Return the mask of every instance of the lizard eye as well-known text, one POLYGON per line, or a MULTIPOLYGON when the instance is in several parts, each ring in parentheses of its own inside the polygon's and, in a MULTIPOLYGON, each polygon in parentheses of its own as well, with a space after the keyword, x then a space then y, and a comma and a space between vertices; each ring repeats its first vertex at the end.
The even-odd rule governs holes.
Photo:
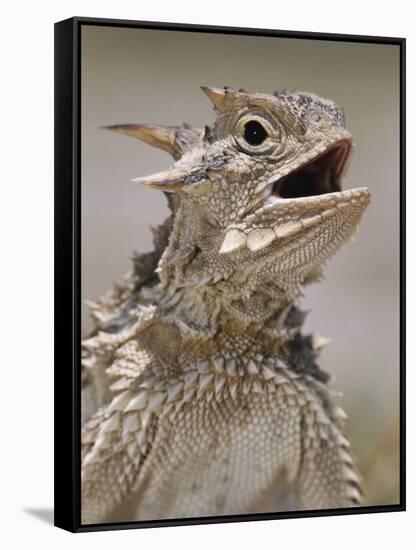
POLYGON ((246 142, 250 145, 255 146, 261 145, 265 140, 267 138, 268 134, 266 130, 262 124, 256 120, 249 120, 244 126, 244 138, 246 142))
POLYGON ((263 113, 252 112, 240 118, 235 127, 233 134, 238 146, 240 150, 247 154, 257 155, 269 153, 275 147, 279 132, 268 115, 263 113))

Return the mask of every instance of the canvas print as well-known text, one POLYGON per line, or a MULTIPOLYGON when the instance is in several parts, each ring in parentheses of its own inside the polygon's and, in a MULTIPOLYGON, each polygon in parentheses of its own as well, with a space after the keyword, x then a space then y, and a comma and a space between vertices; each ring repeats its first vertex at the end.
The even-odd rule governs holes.
POLYGON ((102 26, 83 25, 81 37, 81 289, 82 295, 81 396, 81 524, 86 525, 121 522, 231 516, 298 511, 328 511, 400 503, 399 217, 400 195, 400 51, 397 45, 102 26))

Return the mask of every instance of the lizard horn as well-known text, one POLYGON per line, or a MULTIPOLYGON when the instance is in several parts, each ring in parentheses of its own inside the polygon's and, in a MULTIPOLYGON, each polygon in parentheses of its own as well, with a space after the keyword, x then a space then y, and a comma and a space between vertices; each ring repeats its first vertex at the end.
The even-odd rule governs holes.
POLYGON ((201 86, 201 89, 208 97, 213 103, 216 108, 220 110, 224 107, 225 98, 226 94, 226 89, 214 88, 213 87, 201 86))
POLYGON ((171 126, 145 125, 144 124, 123 124, 119 125, 104 126, 103 128, 123 134, 140 140, 152 146, 163 150, 174 156, 176 152, 175 144, 176 132, 179 127, 171 126))
POLYGON ((175 168, 147 176, 132 179, 133 183, 138 183, 150 188, 168 192, 172 192, 179 191, 183 186, 186 178, 189 174, 186 171, 175 168))

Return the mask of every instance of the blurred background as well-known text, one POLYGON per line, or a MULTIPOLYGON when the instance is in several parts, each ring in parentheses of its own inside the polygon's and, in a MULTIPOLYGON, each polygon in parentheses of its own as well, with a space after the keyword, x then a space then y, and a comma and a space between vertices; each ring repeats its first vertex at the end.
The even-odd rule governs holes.
MULTIPOLYGON (((131 178, 163 170, 172 163, 167 154, 137 141, 99 128, 104 125, 120 123, 190 124, 197 127, 214 123, 214 114, 210 102, 199 89, 200 85, 242 87, 250 91, 272 92, 277 89, 296 88, 333 99, 345 108, 348 127, 355 139, 355 152, 343 187, 368 186, 373 197, 355 241, 345 246, 327 265, 324 282, 306 288, 301 307, 309 311, 305 331, 313 331, 333 340, 320 359, 320 366, 334 376, 333 385, 343 393, 342 405, 349 415, 347 428, 364 482, 367 504, 391 504, 399 502, 399 106, 399 46, 147 30, 82 26, 82 298, 94 300, 111 286, 115 277, 129 271, 132 251, 147 251, 152 248, 150 226, 159 224, 169 213, 162 193, 145 189, 130 182, 131 178)), ((91 326, 87 308, 82 306, 83 333, 91 326)))

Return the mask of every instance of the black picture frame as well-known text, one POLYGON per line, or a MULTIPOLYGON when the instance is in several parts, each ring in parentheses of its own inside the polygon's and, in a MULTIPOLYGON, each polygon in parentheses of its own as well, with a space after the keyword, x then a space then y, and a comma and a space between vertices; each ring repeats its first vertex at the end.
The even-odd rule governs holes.
POLYGON ((405 510, 405 343, 405 99, 405 62, 406 40, 402 38, 243 28, 76 17, 55 23, 55 388, 55 525, 71 532, 79 532, 244 521, 384 512, 405 510), (84 25, 177 31, 254 36, 396 45, 400 51, 400 305, 400 504, 352 508, 212 517, 82 525, 80 519, 80 360, 81 326, 80 289, 81 269, 80 259, 81 245, 81 162, 80 151, 81 77, 80 73, 81 29, 84 25))

